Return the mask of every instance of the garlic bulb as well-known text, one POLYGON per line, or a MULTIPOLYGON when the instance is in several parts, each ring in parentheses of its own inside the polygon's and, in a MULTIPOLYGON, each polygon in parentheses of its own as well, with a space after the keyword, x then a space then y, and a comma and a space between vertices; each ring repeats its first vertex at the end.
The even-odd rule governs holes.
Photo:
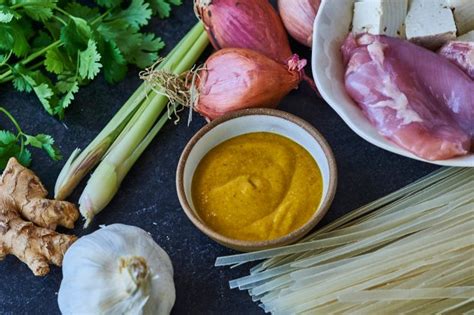
POLYGON ((169 314, 175 302, 175 289, 173 279, 173 268, 169 257, 165 251, 155 243, 151 236, 145 231, 139 228, 121 224, 115 224, 103 228, 89 235, 82 237, 73 244, 66 253, 63 262, 63 276, 58 297, 59 308, 63 314, 169 314))

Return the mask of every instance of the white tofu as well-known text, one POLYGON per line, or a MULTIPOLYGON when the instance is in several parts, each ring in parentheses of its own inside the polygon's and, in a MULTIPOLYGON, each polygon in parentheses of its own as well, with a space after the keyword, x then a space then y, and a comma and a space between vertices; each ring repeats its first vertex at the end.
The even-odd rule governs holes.
POLYGON ((470 31, 474 30, 474 0, 448 0, 449 5, 453 11, 456 24, 458 32, 458 35, 462 35, 470 31))
POLYGON ((447 4, 446 0, 411 0, 407 16, 405 21, 406 29, 406 35, 408 39, 418 44, 426 47, 432 49, 438 48, 447 42, 456 38, 456 33, 457 31, 453 14, 450 8, 447 4))
POLYGON ((456 39, 458 41, 470 42, 474 42, 474 30, 472 31, 467 33, 461 36, 456 39))
POLYGON ((367 32, 374 35, 384 35, 405 38, 404 22, 407 12, 408 0, 365 0, 354 3, 353 31, 355 33, 363 33, 367 32))

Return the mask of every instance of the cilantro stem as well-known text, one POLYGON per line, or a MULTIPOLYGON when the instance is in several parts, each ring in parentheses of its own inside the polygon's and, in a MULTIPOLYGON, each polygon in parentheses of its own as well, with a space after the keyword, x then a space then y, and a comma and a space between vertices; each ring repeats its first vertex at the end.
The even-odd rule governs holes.
POLYGON ((30 62, 46 53, 48 50, 61 46, 62 44, 60 40, 56 41, 42 49, 32 54, 27 58, 22 61, 21 64, 24 65, 30 62))
MULTIPOLYGON (((25 65, 39 57, 43 55, 49 50, 53 48, 60 47, 63 43, 59 40, 54 42, 48 46, 32 54, 26 58, 21 61, 20 62, 21 65, 25 65)), ((12 75, 12 71, 11 69, 1 74, 0 75, 0 82, 5 82, 4 80, 11 75, 12 75)))
MULTIPOLYGON (((42 60, 32 66, 27 69, 30 71, 32 71, 37 69, 43 66, 44 61, 42 60)), ((0 84, 2 84, 13 80, 15 75, 11 74, 10 75, 0 80, 0 84)))
POLYGON ((71 17, 71 14, 67 12, 61 8, 59 7, 55 7, 55 10, 59 12, 68 17, 71 17))
POLYGON ((67 25, 67 24, 63 19, 58 16, 54 15, 53 18, 57 20, 59 22, 65 26, 67 25))
POLYGON ((13 124, 17 130, 19 134, 23 135, 23 132, 21 128, 16 120, 5 108, 1 107, 0 108, 0 112, 1 112, 7 116, 13 124))
POLYGON ((8 67, 7 63, 11 56, 12 56, 13 50, 10 50, 8 54, 0 64, 0 67, 3 66, 7 65, 8 67))
POLYGON ((91 25, 94 25, 99 22, 112 12, 112 8, 111 8, 106 11, 100 16, 95 19, 91 22, 91 25))

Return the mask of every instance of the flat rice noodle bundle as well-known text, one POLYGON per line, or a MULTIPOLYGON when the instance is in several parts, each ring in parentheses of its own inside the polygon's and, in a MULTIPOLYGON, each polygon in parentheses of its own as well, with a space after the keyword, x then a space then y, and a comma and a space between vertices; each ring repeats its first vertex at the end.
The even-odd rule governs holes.
POLYGON ((346 66, 345 81, 346 90, 359 106, 380 134, 420 157, 429 160, 439 160, 467 154, 470 148, 471 137, 474 136, 474 104, 473 99, 474 83, 464 72, 444 58, 428 50, 406 41, 388 37, 365 34, 356 37, 349 35, 341 48, 346 66))

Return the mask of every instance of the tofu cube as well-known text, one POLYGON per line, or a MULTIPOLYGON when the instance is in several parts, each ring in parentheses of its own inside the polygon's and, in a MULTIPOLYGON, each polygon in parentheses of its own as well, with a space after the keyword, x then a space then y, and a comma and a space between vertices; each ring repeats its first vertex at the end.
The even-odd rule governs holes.
POLYGON ((469 32, 474 30, 474 0, 448 0, 449 5, 453 11, 456 24, 458 32, 458 35, 462 35, 469 32))
POLYGON ((353 31, 355 33, 364 33, 366 32, 375 35, 385 35, 395 37, 405 38, 404 22, 407 12, 408 0, 365 0, 354 3, 353 31))
POLYGON ((413 42, 431 49, 436 49, 440 47, 445 43, 456 38, 457 31, 453 14, 446 0, 411 0, 405 22, 406 26, 406 35, 409 40, 413 42))

